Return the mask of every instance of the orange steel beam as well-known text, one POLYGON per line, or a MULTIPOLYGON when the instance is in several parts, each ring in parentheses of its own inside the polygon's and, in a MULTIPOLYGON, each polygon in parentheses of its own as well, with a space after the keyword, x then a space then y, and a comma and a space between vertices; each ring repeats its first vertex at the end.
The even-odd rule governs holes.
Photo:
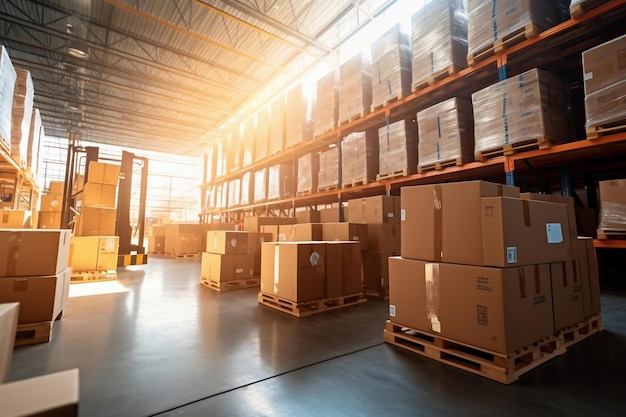
POLYGON ((595 248, 605 248, 622 249, 626 249, 626 239, 594 239, 593 243, 595 248))

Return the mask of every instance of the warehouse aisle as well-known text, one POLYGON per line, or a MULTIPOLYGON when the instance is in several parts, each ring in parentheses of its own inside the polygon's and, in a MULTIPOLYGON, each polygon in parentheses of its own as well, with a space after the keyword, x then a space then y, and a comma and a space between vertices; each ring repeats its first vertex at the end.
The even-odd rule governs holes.
POLYGON ((604 323, 606 331, 582 342, 568 353, 535 370, 512 386, 505 386, 383 344, 382 331, 387 315, 387 302, 376 301, 303 319, 299 319, 259 307, 254 289, 219 294, 198 286, 199 260, 176 260, 151 258, 149 265, 122 272, 117 282, 73 285, 72 293, 101 289, 112 293, 71 298, 62 319, 55 328, 51 343, 17 349, 14 354, 11 381, 75 367, 80 367, 81 389, 80 416, 280 416, 295 415, 338 416, 483 415, 487 414, 510 415, 620 415, 626 406, 623 353, 626 349, 626 296, 605 294, 603 298, 604 323))

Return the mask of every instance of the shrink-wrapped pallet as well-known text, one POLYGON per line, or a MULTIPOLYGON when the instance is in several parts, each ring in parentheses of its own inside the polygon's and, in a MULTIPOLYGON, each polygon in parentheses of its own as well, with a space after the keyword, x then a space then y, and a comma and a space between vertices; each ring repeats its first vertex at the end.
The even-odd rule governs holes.
POLYGON ((339 124, 361 117, 369 113, 372 102, 372 82, 371 59, 368 53, 361 52, 340 66, 339 91, 339 124))
POLYGON ((378 130, 379 148, 379 178, 398 176, 398 174, 407 175, 415 172, 417 164, 417 141, 416 126, 413 120, 403 120, 383 126, 378 130))
POLYGON ((263 168, 255 172, 254 177, 254 203, 258 203, 263 202, 267 199, 267 168, 263 168))
POLYGON ((227 156, 227 173, 233 173, 239 171, 241 168, 241 144, 239 130, 237 130, 228 134, 226 138, 226 147, 223 149, 227 156))
POLYGON ((241 179, 235 179, 228 182, 228 207, 231 208, 236 207, 240 205, 241 181, 241 179))
POLYGON ((269 128, 268 151, 268 155, 275 155, 281 153, 284 149, 284 144, 285 132, 284 128, 285 114, 285 99, 284 95, 281 95, 273 101, 270 106, 269 128))
POLYGON ((34 108, 32 113, 31 124, 29 131, 27 154, 27 166, 31 172, 35 175, 37 174, 39 166, 38 161, 42 140, 41 136, 42 130, 41 117, 38 109, 34 108))
POLYGON ((375 135, 371 135, 366 132, 354 132, 343 138, 341 143, 342 181, 342 186, 351 185, 366 184, 373 181, 378 173, 378 139, 375 135))
POLYGON ((267 157, 268 153, 269 145, 269 108, 264 108, 256 114, 256 124, 255 147, 255 161, 261 160, 267 157))
POLYGON ((27 167, 28 142, 33 108, 34 92, 34 86, 30 72, 22 69, 16 69, 17 79, 16 77, 13 99, 13 104, 11 116, 12 121, 11 134, 11 154, 14 160, 19 163, 22 167, 27 167))
POLYGON ((318 80, 317 85, 316 98, 317 96, 316 105, 314 129, 314 136, 319 136, 327 132, 337 128, 338 112, 338 80, 339 74, 336 68, 318 80))
POLYGON ((319 158, 318 190, 322 191, 339 188, 339 155, 338 148, 335 147, 320 153, 319 158))
POLYGON ((400 99, 406 96, 410 93, 411 83, 411 68, 412 54, 409 34, 401 25, 397 24, 373 43, 371 48, 372 64, 372 108, 376 108, 381 107, 394 99, 400 99))
POLYGON ((599 229, 604 232, 619 232, 626 233, 626 179, 619 179, 615 180, 601 181, 599 183, 600 210, 599 221, 599 229))
POLYGON ((305 141, 313 140, 313 132, 315 96, 315 89, 311 86, 307 84, 300 84, 288 91, 286 98, 285 144, 285 148, 289 148, 305 141))
POLYGON ((255 149, 255 119, 256 118, 252 117, 241 123, 240 128, 240 132, 241 146, 240 145, 241 153, 241 167, 244 168, 248 167, 254 163, 255 149))
POLYGON ((1 49, 0 54, 0 142, 5 149, 11 151, 11 127, 12 123, 11 119, 12 111, 13 97, 15 89, 16 72, 12 64, 5 46, 0 46, 1 49))
POLYGON ((316 153, 309 153, 298 158, 298 168, 297 189, 297 193, 313 193, 317 190, 318 186, 319 160, 319 155, 316 153))
POLYGON ((293 168, 291 165, 283 164, 280 164, 269 167, 268 172, 268 176, 267 199, 269 200, 286 198, 293 195, 293 168))
POLYGON ((243 174, 241 181, 241 194, 240 205, 249 205, 253 203, 254 199, 254 177, 252 172, 248 171, 243 174))

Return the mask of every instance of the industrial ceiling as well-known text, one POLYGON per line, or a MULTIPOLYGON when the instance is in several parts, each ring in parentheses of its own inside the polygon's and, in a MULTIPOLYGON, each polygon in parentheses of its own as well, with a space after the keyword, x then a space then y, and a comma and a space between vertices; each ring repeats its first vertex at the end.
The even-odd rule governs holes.
POLYGON ((381 14, 397 0, 21 0, 1 0, 0 5, 0 41, 7 49, 14 66, 31 71, 35 89, 35 106, 40 109, 47 136, 68 137, 69 132, 77 132, 80 138, 92 142, 199 156, 208 142, 220 137, 250 115, 251 104, 261 106, 318 61, 336 61, 336 48, 361 27, 381 14), (70 48, 86 51, 86 55, 76 57, 68 53, 70 48))

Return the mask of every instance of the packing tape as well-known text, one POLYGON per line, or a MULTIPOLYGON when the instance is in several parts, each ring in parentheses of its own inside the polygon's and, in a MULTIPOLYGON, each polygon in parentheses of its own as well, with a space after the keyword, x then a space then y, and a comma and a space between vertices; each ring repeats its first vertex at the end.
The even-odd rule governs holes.
POLYGON ((539 265, 534 265, 534 269, 535 287, 535 294, 540 294, 541 292, 541 278, 540 274, 539 265))
POLYGON ((12 232, 9 237, 9 241, 7 257, 6 276, 14 276, 16 275, 19 257, 19 249, 21 245, 22 237, 22 232, 12 232))
POLYGON ((526 283, 525 272, 523 267, 519 267, 518 270, 518 278, 520 290, 520 296, 522 299, 526 298, 526 283))
POLYGON ((434 250, 433 259, 440 262, 443 258, 443 215, 442 211, 443 205, 443 200, 442 185, 434 185, 434 250))
POLYGON ((429 321, 430 319, 432 332, 441 333, 441 323, 438 316, 440 306, 439 303, 439 264, 435 263, 427 263, 425 266, 426 308, 429 321))

